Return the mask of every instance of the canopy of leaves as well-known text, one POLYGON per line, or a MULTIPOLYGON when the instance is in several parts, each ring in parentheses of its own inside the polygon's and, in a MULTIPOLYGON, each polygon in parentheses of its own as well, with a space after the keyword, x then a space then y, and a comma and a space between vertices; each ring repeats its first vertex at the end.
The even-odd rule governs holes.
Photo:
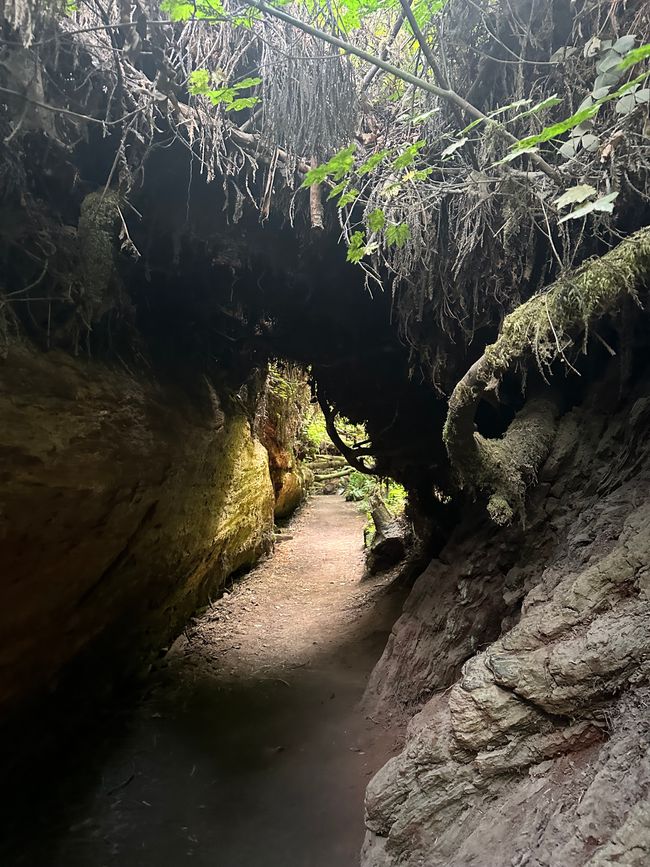
POLYGON ((643 0, 613 5, 607 0, 568 5, 560 0, 542 0, 532 6, 522 0, 308 0, 239 3, 229 0, 138 0, 126 10, 118 0, 82 0, 74 7, 38 0, 14 0, 4 7, 9 56, 27 51, 19 62, 4 64, 0 85, 10 94, 31 93, 23 121, 2 120, 7 165, 16 165, 24 134, 36 125, 55 141, 76 142, 84 123, 101 124, 119 140, 111 182, 126 191, 135 183, 162 128, 181 140, 208 180, 219 179, 227 192, 231 219, 237 221, 246 207, 257 208, 263 221, 274 208, 290 220, 309 220, 314 201, 320 199, 328 226, 341 234, 350 262, 363 267, 368 283, 393 292, 395 317, 413 354, 413 364, 448 392, 457 374, 445 360, 482 325, 490 324, 570 267, 613 244, 623 224, 629 232, 642 217, 650 190, 649 56, 650 10, 643 0), (42 71, 36 80, 29 70, 30 62, 42 71))

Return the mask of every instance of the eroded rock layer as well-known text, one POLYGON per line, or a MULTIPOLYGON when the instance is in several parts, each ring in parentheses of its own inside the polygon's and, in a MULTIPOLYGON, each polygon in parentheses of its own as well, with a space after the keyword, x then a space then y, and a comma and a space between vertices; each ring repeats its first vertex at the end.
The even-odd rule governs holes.
MULTIPOLYGON (((150 656, 179 631, 197 606, 207 601, 229 574, 253 561, 268 547, 273 525, 274 498, 266 450, 253 435, 247 415, 229 405, 222 408, 219 397, 205 376, 193 391, 114 362, 112 367, 90 360, 75 359, 62 352, 39 353, 24 345, 13 345, 0 367, 0 532, 3 567, 0 607, 0 704, 4 714, 25 700, 53 690, 72 659, 77 667, 102 661, 107 674, 146 667, 150 656)), ((104 669, 87 669, 83 681, 90 686, 102 680, 104 669)))
POLYGON ((470 515, 418 581, 371 681, 366 700, 375 713, 405 713, 420 708, 409 725, 404 749, 376 775, 367 789, 367 835, 362 858, 363 867, 402 865, 503 867, 513 865, 641 865, 650 862, 650 722, 647 681, 650 670, 650 456, 647 446, 650 412, 646 381, 621 406, 618 382, 614 376, 598 388, 589 401, 565 415, 531 501, 527 527, 502 532, 470 515))

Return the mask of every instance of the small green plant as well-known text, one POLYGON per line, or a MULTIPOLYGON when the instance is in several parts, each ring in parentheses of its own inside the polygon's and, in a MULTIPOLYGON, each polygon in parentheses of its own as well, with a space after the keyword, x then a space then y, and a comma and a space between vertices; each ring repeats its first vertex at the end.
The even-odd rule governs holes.
POLYGON ((302 439, 305 446, 305 451, 308 456, 312 457, 331 448, 331 442, 327 433, 325 419, 322 412, 319 407, 312 407, 311 410, 304 419, 302 433, 302 439))
POLYGON ((247 90, 260 84, 262 79, 258 77, 248 77, 229 86, 212 87, 218 77, 218 73, 211 73, 206 69, 197 69, 190 74, 188 88, 190 94, 196 96, 204 96, 215 106, 224 104, 227 111, 237 111, 255 106, 260 99, 256 96, 240 96, 241 91, 247 90))
POLYGON ((398 483, 390 479, 384 479, 354 471, 346 479, 345 496, 348 501, 357 502, 365 513, 367 522, 364 531, 364 539, 367 547, 371 544, 376 531, 371 511, 371 500, 375 494, 379 493, 390 512, 397 518, 404 513, 408 497, 406 489, 398 483))

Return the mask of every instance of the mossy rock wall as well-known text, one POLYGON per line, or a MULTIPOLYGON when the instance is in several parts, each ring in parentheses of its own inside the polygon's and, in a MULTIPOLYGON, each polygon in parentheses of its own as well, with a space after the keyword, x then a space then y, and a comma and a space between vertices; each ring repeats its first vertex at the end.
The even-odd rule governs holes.
POLYGON ((27 700, 55 690, 61 678, 81 667, 85 682, 102 668, 108 681, 114 673, 130 673, 145 668, 152 654, 178 633, 196 607, 204 603, 232 572, 253 562, 269 547, 273 523, 274 497, 265 448, 254 438, 245 416, 223 414, 207 388, 192 399, 179 387, 56 352, 42 354, 24 345, 13 348, 0 366, 0 533, 3 568, 0 578, 0 715, 4 716, 27 700))
POLYGON ((268 452, 270 472, 275 495, 275 518, 282 519, 289 517, 304 499, 312 481, 312 474, 297 457, 299 432, 309 404, 310 395, 303 372, 296 370, 283 370, 284 376, 279 373, 277 367, 272 367, 265 393, 265 411, 260 430, 260 436, 268 452))
POLYGON ((309 469, 298 464, 281 475, 279 488, 276 488, 275 517, 281 519, 291 515, 304 499, 312 480, 313 475, 309 469))

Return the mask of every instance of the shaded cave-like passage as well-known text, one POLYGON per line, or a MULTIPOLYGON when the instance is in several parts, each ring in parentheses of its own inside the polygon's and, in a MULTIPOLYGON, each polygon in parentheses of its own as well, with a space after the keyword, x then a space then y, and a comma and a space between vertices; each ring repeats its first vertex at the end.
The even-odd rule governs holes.
POLYGON ((396 745, 395 734, 364 715, 358 705, 370 670, 379 655, 403 597, 380 578, 361 582, 363 517, 354 505, 335 496, 316 496, 295 516, 275 555, 234 584, 224 596, 189 626, 154 672, 142 697, 132 704, 123 699, 99 728, 60 747, 57 763, 31 771, 15 795, 24 820, 5 831, 3 864, 14 867, 102 867, 113 864, 158 867, 183 863, 224 867, 328 867, 357 865, 363 828, 363 792, 370 776, 384 763, 396 745))

